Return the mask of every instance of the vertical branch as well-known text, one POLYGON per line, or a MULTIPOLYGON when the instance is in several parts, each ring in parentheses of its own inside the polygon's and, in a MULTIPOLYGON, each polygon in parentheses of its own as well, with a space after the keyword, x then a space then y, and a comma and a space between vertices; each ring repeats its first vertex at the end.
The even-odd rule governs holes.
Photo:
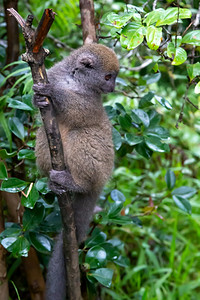
POLYGON ((19 32, 18 25, 15 19, 16 18, 9 18, 8 12, 7 9, 12 7, 16 9, 14 10, 17 10, 18 2, 18 0, 5 0, 3 1, 4 5, 5 17, 6 22, 7 34, 7 39, 6 60, 6 64, 8 64, 17 60, 18 60, 19 52, 19 32))
POLYGON ((80 8, 81 18, 83 37, 83 42, 84 44, 88 44, 97 42, 96 31, 95 27, 94 8, 94 4, 92 0, 80 0, 79 2, 80 8))
MULTIPOLYGON (((16 19, 21 26, 26 45, 26 52, 21 58, 28 63, 31 69, 33 79, 34 83, 40 83, 44 84, 48 82, 46 71, 44 65, 44 61, 49 52, 42 47, 43 42, 54 20, 55 14, 51 9, 46 9, 38 26, 35 32, 32 27, 33 16, 29 15, 25 22, 20 15, 13 9, 9 9, 9 11, 16 19)), ((80 276, 78 256, 78 247, 77 245, 73 211, 70 193, 66 193, 58 196, 58 199, 64 228, 63 237, 64 245, 65 263, 67 278, 67 300, 81 300, 80 281, 80 276)), ((64 170, 65 168, 63 150, 59 129, 53 108, 50 97, 45 99, 48 104, 45 108, 40 109, 40 111, 47 137, 51 156, 52 167, 56 170, 64 170)))

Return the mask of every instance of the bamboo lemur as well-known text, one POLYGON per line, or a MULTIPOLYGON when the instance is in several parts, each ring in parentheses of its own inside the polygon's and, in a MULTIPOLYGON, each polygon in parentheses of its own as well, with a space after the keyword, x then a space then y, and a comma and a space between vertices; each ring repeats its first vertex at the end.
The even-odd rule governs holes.
MULTIPOLYGON (((48 71, 48 75, 49 83, 45 85, 38 84, 33 87, 35 92, 34 99, 34 104, 38 107, 43 107, 48 104, 45 101, 45 97, 50 97, 55 110, 61 136, 63 147, 65 164, 67 171, 58 171, 52 170, 49 150, 46 136, 43 125, 37 132, 36 147, 37 164, 40 170, 50 178, 50 186, 53 191, 58 194, 64 191, 71 191, 75 193, 73 204, 77 238, 79 244, 83 241, 91 219, 97 199, 104 185, 110 176, 113 166, 114 155, 112 139, 111 126, 101 101, 101 94, 112 92, 115 86, 115 80, 119 70, 119 64, 116 55, 112 50, 101 44, 90 44, 82 47, 75 51, 68 57, 57 64, 48 71)), ((46 299, 58 300, 65 298, 65 282, 63 283, 65 276, 61 236, 55 247, 53 255, 50 261, 47 279, 47 286, 46 299)))

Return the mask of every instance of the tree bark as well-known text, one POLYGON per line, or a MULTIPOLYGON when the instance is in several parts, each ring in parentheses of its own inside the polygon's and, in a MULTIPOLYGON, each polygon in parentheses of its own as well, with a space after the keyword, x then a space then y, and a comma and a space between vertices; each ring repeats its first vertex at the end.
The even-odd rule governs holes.
POLYGON ((95 27, 94 8, 94 5, 93 0, 80 0, 79 3, 81 15, 81 19, 83 36, 83 42, 84 44, 88 44, 97 42, 96 32, 95 27))
POLYGON ((18 0, 5 0, 3 1, 4 5, 5 17, 7 32, 7 36, 6 63, 7 64, 11 63, 18 60, 19 54, 19 32, 18 25, 15 19, 16 18, 11 18, 10 19, 9 14, 7 9, 12 7, 16 10, 17 10, 18 4, 18 0))

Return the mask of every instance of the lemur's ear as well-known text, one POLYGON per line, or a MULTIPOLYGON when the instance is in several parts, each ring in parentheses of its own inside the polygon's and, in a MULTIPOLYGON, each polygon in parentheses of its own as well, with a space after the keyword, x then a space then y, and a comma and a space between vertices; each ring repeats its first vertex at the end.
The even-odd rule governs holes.
POLYGON ((88 53, 86 57, 86 55, 83 55, 79 58, 78 63, 86 68, 93 68, 94 66, 94 61, 92 57, 88 57, 88 53))

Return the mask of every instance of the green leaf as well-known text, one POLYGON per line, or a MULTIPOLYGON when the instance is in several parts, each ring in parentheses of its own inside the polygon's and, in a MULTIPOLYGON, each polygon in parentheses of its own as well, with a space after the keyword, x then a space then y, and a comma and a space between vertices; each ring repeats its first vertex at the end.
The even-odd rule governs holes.
POLYGON ((33 108, 22 102, 18 100, 10 98, 7 99, 8 107, 12 108, 21 109, 19 110, 33 111, 33 108))
POLYGON ((46 194, 51 190, 48 188, 48 179, 49 178, 45 177, 43 178, 42 178, 37 181, 35 186, 36 188, 40 193, 45 195, 46 194))
POLYGON ((200 76, 200 63, 198 62, 194 64, 187 64, 186 66, 189 78, 191 79, 189 80, 193 80, 195 77, 200 76))
POLYGON ((114 213, 111 217, 111 215, 107 216, 103 215, 103 213, 101 213, 102 217, 102 218, 99 223, 105 225, 109 223, 113 223, 115 224, 125 226, 123 225, 133 224, 133 221, 131 217, 127 216, 125 216, 117 214, 114 215, 114 213))
POLYGON ((144 140, 142 136, 136 136, 135 134, 131 133, 126 133, 125 136, 125 140, 126 140, 128 144, 132 146, 140 143, 144 140))
POLYGON ((175 195, 173 195, 173 199, 178 208, 185 212, 189 214, 191 214, 191 206, 188 200, 185 198, 181 196, 175 195))
POLYGON ((108 212, 108 218, 111 219, 118 215, 122 209, 123 207, 123 203, 119 202, 115 202, 111 204, 110 205, 108 212))
POLYGON ((15 193, 19 192, 23 190, 27 187, 28 183, 29 182, 26 182, 17 178, 9 178, 7 179, 2 182, 0 190, 3 191, 5 191, 11 193, 15 193))
POLYGON ((172 36, 172 41, 175 46, 176 44, 176 48, 177 47, 181 46, 182 42, 182 36, 172 36))
POLYGON ((115 105, 117 110, 119 110, 119 112, 123 113, 127 111, 125 110, 124 106, 120 103, 116 102, 115 105))
POLYGON ((139 117, 140 122, 144 124, 145 127, 148 127, 150 122, 148 114, 143 110, 141 109, 133 109, 132 112, 133 117, 135 114, 138 119, 139 117))
POLYGON ((153 153, 153 151, 146 146, 145 142, 141 142, 143 143, 138 144, 135 146, 135 150, 142 156, 148 159, 150 159, 153 153))
POLYGON ((150 135, 154 135, 161 139, 168 139, 169 137, 169 131, 166 129, 160 126, 158 126, 156 127, 148 128, 146 132, 145 130, 145 134, 150 135))
POLYGON ((151 150, 159 152, 167 152, 168 149, 166 148, 166 144, 163 144, 160 139, 161 138, 159 138, 155 136, 145 136, 145 142, 146 144, 151 150))
POLYGON ((1 149, 0 152, 0 158, 2 159, 14 157, 17 153, 17 151, 16 151, 9 153, 5 150, 7 149, 1 149))
MULTIPOLYGON (((30 208, 32 209, 39 198, 39 193, 35 186, 36 185, 33 185, 30 192, 27 197, 23 195, 22 196, 21 201, 23 206, 28 207, 26 208, 30 208)), ((28 188, 25 192, 25 194, 27 193, 29 189, 28 188)))
POLYGON ((173 109, 172 108, 171 104, 164 98, 160 96, 156 95, 154 96, 157 101, 164 107, 169 110, 173 109))
POLYGON ((141 98, 139 103, 139 107, 140 109, 148 107, 152 105, 151 99, 152 100, 154 96, 154 92, 149 92, 141 98))
POLYGON ((45 210, 44 206, 40 203, 37 203, 33 209, 31 209, 27 208, 24 213, 23 218, 23 226, 25 231, 33 228, 40 224, 43 219, 45 215, 45 210))
MULTIPOLYGON (((4 111, 0 112, 0 123, 5 133, 9 143, 10 149, 11 151, 12 147, 12 135, 9 128, 7 120, 7 118, 6 118, 4 113, 2 112, 4 111)), ((0 152, 3 151, 5 150, 0 150, 0 152)))
POLYGON ((121 116, 120 114, 119 118, 119 122, 123 130, 128 130, 132 125, 132 121, 131 117, 127 114, 123 115, 125 116, 121 116))
POLYGON ((130 262, 128 257, 124 257, 121 255, 119 256, 114 259, 113 260, 114 263, 120 266, 125 268, 126 267, 130 266, 130 262))
POLYGON ((104 107, 104 108, 110 120, 112 120, 115 116, 116 118, 117 113, 116 115, 116 110, 111 106, 107 105, 105 106, 104 107))
POLYGON ((146 74, 143 78, 146 82, 147 85, 150 84, 154 83, 159 81, 161 77, 161 73, 159 72, 156 73, 147 75, 146 74))
POLYGON ((19 161, 21 159, 35 159, 35 152, 33 150, 27 149, 23 149, 19 151, 18 153, 18 157, 19 161))
POLYGON ((172 195, 184 197, 182 198, 190 198, 194 195, 196 194, 196 189, 191 187, 185 186, 181 186, 183 187, 178 188, 174 190, 173 189, 172 195))
POLYGON ((176 181, 176 178, 174 172, 169 169, 170 170, 167 170, 165 177, 165 181, 169 190, 173 189, 175 185, 176 181))
POLYGON ((47 254, 52 251, 52 247, 50 238, 46 235, 37 233, 38 232, 31 232, 33 231, 29 232, 29 238, 32 245, 36 250, 42 253, 47 254))
POLYGON ((88 275, 93 277, 101 284, 109 288, 111 286, 113 274, 115 272, 111 269, 105 268, 100 268, 94 271, 90 271, 88 274, 88 275))
POLYGON ((152 110, 148 111, 148 115, 150 120, 150 124, 149 127, 152 128, 153 128, 159 124, 161 120, 161 115, 157 113, 153 108, 152 110))
POLYGON ((167 46, 167 54, 171 59, 172 57, 175 53, 175 48, 176 50, 174 43, 170 42, 167 46))
POLYGON ((157 9, 147 14, 146 14, 145 18, 146 17, 144 21, 144 23, 148 24, 146 25, 148 26, 157 22, 157 21, 162 19, 163 17, 164 19, 165 14, 165 10, 161 8, 159 9, 157 9))
POLYGON ((0 163, 0 179, 4 179, 3 180, 8 178, 7 170, 6 169, 5 165, 1 160, 0 163))
POLYGON ((122 47, 127 48, 127 50, 131 50, 135 48, 140 45, 143 41, 144 40, 144 36, 145 28, 140 24, 142 23, 130 23, 124 27, 121 33, 120 38, 120 42, 122 47))
POLYGON ((9 127, 10 129, 13 133, 14 134, 19 138, 24 141, 25 133, 24 127, 20 120, 16 117, 11 117, 13 118, 9 118, 9 127))
POLYGON ((28 256, 28 252, 30 248, 30 244, 28 240, 23 236, 18 236, 20 237, 10 237, 3 239, 1 243, 2 243, 3 247, 7 249, 9 251, 15 256, 23 256, 27 257, 28 256))
POLYGON ((165 12, 164 16, 157 21, 156 26, 170 25, 178 21, 176 20, 178 19, 184 19, 191 18, 191 11, 189 9, 185 9, 179 8, 169 7, 165 12))
POLYGON ((199 94, 200 92, 200 81, 196 84, 195 89, 195 91, 194 89, 195 94, 199 94))
POLYGON ((120 15, 116 14, 113 12, 112 12, 107 15, 107 18, 112 25, 117 28, 120 28, 126 24, 133 16, 133 12, 129 13, 124 13, 120 15))
POLYGON ((112 190, 110 195, 112 200, 118 203, 122 203, 125 202, 126 199, 124 195, 119 190, 115 189, 113 190, 112 190))
POLYGON ((89 264, 91 269, 102 267, 106 265, 107 259, 107 255, 105 249, 101 247, 97 245, 97 246, 92 247, 87 253, 85 258, 85 262, 89 264))
POLYGON ((172 65, 179 65, 185 62, 187 58, 187 53, 183 48, 179 47, 177 47, 175 51, 175 55, 173 61, 172 60, 172 65))
POLYGON ((85 245, 88 249, 88 247, 92 247, 96 245, 98 245, 105 242, 107 237, 107 235, 103 232, 101 231, 97 228, 95 228, 92 234, 92 238, 91 236, 90 238, 86 240, 85 245))
POLYGON ((112 133, 113 143, 116 150, 119 150, 122 144, 122 139, 120 134, 113 126, 112 131, 112 133))
POLYGON ((193 31, 192 31, 188 33, 183 37, 182 42, 183 43, 191 44, 192 45, 196 46, 200 46, 200 30, 195 30, 193 31))
POLYGON ((5 238, 11 237, 15 237, 17 239, 20 234, 21 236, 22 232, 21 228, 15 227, 11 227, 9 228, 8 228, 1 232, 0 237, 0 241, 5 238))
POLYGON ((149 26, 147 29, 146 35, 147 43, 148 47, 152 50, 157 50, 159 47, 161 42, 162 34, 162 28, 157 28, 154 26, 149 26))

